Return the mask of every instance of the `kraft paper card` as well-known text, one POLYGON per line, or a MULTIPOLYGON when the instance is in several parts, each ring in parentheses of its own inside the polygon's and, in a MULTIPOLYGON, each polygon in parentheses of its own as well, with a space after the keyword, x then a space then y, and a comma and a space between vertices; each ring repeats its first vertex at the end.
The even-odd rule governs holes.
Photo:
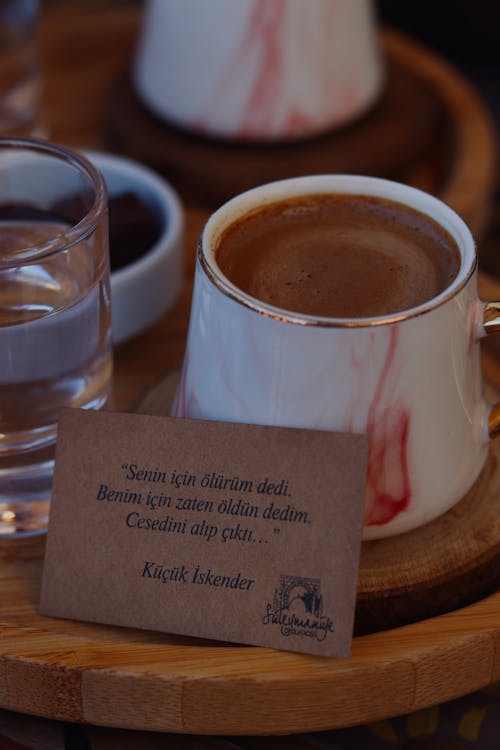
POLYGON ((350 434, 67 409, 60 417, 53 494, 42 586, 40 612, 47 615, 339 657, 348 657, 352 638, 366 474, 366 437, 350 434))

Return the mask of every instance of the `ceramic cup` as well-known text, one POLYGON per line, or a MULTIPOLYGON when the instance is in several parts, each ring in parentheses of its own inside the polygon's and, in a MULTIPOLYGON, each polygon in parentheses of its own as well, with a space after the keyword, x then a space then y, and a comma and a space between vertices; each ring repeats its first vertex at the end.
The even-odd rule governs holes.
POLYGON ((179 126, 207 135, 233 139, 270 140, 300 138, 347 122, 361 113, 374 101, 382 83, 382 63, 376 39, 371 0, 214 0, 147 0, 144 22, 134 66, 134 84, 141 98, 159 116, 179 126))
POLYGON ((369 444, 364 539, 382 538, 413 529, 442 514, 464 496, 480 472, 487 456, 489 435, 499 428, 499 411, 483 400, 479 337, 498 328, 498 304, 479 302, 476 287, 477 265, 474 242, 468 227, 449 207, 426 193, 394 182, 362 176, 326 175, 286 180, 255 188, 234 198, 212 215, 204 229, 199 242, 189 333, 182 375, 173 408, 175 416, 365 433, 369 444), (235 221, 258 207, 295 196, 325 193, 359 194, 389 199, 409 206, 435 220, 451 234, 460 250, 461 262, 458 276, 442 293, 422 305, 400 313, 371 318, 346 319, 320 318, 279 310, 242 292, 220 271, 213 253, 222 232, 235 221))

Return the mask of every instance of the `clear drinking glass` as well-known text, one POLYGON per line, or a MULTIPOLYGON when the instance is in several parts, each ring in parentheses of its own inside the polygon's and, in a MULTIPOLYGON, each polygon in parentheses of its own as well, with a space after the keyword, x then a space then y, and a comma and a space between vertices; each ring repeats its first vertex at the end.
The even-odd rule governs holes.
POLYGON ((112 372, 110 320, 109 267, 106 190, 99 172, 84 158, 51 144, 29 140, 0 138, 0 538, 41 533, 46 529, 51 489, 58 412, 62 407, 101 408, 109 397, 112 372))

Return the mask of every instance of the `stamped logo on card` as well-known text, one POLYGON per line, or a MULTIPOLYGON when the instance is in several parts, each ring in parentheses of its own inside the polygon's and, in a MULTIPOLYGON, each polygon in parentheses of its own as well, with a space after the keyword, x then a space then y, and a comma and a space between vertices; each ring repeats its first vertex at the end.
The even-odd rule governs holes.
POLYGON ((350 434, 65 409, 60 418, 53 494, 40 603, 41 614, 340 657, 350 654, 361 536, 366 468, 366 437, 350 434))

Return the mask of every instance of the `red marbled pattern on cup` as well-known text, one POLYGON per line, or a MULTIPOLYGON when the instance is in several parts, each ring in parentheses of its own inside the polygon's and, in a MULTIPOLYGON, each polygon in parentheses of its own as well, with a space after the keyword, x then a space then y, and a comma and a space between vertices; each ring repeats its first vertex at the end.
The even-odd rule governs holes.
MULTIPOLYGON (((387 524, 410 506, 412 493, 408 463, 408 444, 411 412, 398 394, 397 386, 400 373, 398 358, 398 346, 399 330, 398 326, 387 327, 387 347, 380 372, 373 387, 366 377, 370 361, 380 343, 380 332, 368 334, 368 338, 363 338, 363 349, 351 349, 350 356, 353 372, 357 372, 359 379, 359 390, 345 423, 336 428, 357 431, 361 422, 369 441, 365 515, 365 526, 379 526, 387 524)), ((187 351, 173 410, 174 416, 194 418, 203 417, 203 411, 195 394, 192 376, 189 372, 189 351, 187 351)), ((218 376, 222 387, 229 398, 240 406, 245 419, 251 419, 251 404, 244 404, 244 394, 235 392, 234 379, 227 370, 227 364, 222 347, 217 357, 220 369, 218 376)), ((249 340, 248 344, 255 353, 255 363, 258 371, 259 349, 257 342, 249 340)), ((322 382, 318 382, 314 387, 321 389, 322 382)), ((265 361, 260 364, 265 372, 265 361)))
MULTIPOLYGON (((229 62, 225 73, 214 90, 206 110, 198 119, 194 127, 200 132, 209 132, 221 101, 231 96, 245 78, 244 71, 253 68, 253 61, 257 60, 257 66, 234 129, 233 137, 242 139, 261 138, 281 134, 292 137, 315 131, 319 127, 325 127, 331 118, 332 82, 328 63, 329 49, 335 41, 332 35, 338 26, 341 9, 334 0, 315 9, 322 12, 318 22, 322 40, 305 28, 300 29, 300 34, 295 33, 293 51, 287 37, 291 32, 287 22, 290 6, 287 0, 255 0, 253 8, 238 51, 229 62), (290 85, 287 55, 299 56, 304 66, 312 57, 325 56, 314 85, 322 95, 316 94, 315 110, 308 112, 297 89, 290 85), (319 111, 319 101, 323 102, 319 111)), ((357 73, 341 89, 335 88, 335 108, 349 112, 354 109, 360 96, 357 73)))
MULTIPOLYGON (((364 522, 366 526, 381 525, 387 524, 399 514, 408 508, 412 496, 408 464, 408 441, 410 426, 410 409, 403 402, 398 393, 397 386, 400 374, 398 363, 398 350, 399 326, 391 326, 388 330, 388 344, 382 368, 369 403, 365 431, 368 437, 368 461, 365 512, 364 522)), ((363 368, 366 364, 360 356, 355 360, 357 368, 363 368)), ((372 332, 371 339, 373 345, 376 337, 372 332)), ((366 354, 370 357, 370 346, 366 354)))

